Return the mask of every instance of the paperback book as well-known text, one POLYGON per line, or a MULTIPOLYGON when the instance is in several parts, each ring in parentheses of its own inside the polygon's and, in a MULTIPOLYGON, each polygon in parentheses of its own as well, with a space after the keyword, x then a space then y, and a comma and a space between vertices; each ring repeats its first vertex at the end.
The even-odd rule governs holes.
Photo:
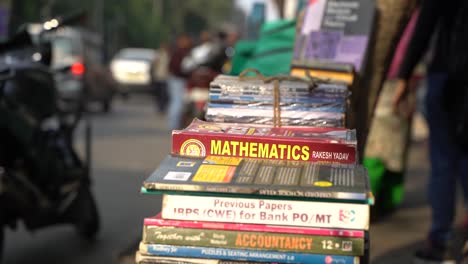
POLYGON ((370 0, 317 0, 310 2, 305 10, 304 16, 300 23, 299 29, 296 38, 293 58, 292 67, 319 69, 319 70, 341 72, 350 72, 354 70, 360 72, 363 68, 367 52, 367 47, 372 34, 376 12, 375 3, 370 0))
MULTIPOLYGON (((208 122, 195 119, 188 127, 182 130, 175 130, 172 134, 172 153, 184 156, 224 156, 246 158, 257 158, 279 160, 302 161, 332 163, 355 164, 357 160, 356 147, 357 149, 356 131, 351 129, 339 128, 293 127, 276 127, 265 125, 208 122)), ((316 113, 323 115, 329 114, 333 115, 336 113, 316 113)))
POLYGON ((184 246, 210 247, 219 248, 247 249, 252 250, 267 250, 283 252, 296 252, 320 254, 330 254, 354 256, 361 256, 364 252, 364 239, 296 234, 241 231, 234 231, 211 229, 196 229, 176 227, 160 226, 144 226, 142 242, 146 244, 160 244, 184 246))
POLYGON ((244 261, 222 260, 217 259, 195 258, 175 257, 159 256, 143 254, 137 251, 136 256, 136 264, 259 264, 261 263, 266 264, 270 263, 271 264, 282 264, 277 262, 260 262, 244 261))
POLYGON ((365 204, 320 202, 307 201, 272 200, 258 199, 203 196, 167 195, 163 195, 163 200, 161 212, 161 217, 165 219, 185 220, 194 221, 208 221, 234 223, 259 224, 317 228, 336 228, 362 230, 368 230, 369 226, 369 205, 365 204))
POLYGON ((198 157, 184 157, 168 155, 154 172, 142 183, 146 191, 160 191, 220 193, 233 193, 239 196, 249 197, 276 196, 280 198, 294 197, 309 200, 326 199, 331 200, 364 203, 373 203, 373 197, 369 187, 366 169, 360 165, 326 164, 320 164, 308 162, 295 162, 275 160, 234 158, 218 156, 198 157))
MULTIPOLYGON (((205 115, 205 119, 208 121, 217 122, 254 124, 271 125, 271 126, 275 124, 274 119, 275 121, 273 106, 269 109, 242 108, 236 109, 213 107, 209 107, 205 115)), ((343 112, 324 112, 318 111, 314 112, 308 111, 292 111, 286 110, 281 112, 280 124, 288 126, 300 126, 323 127, 329 128, 342 127, 346 127, 346 114, 343 112)))
POLYGON ((291 253, 267 251, 250 250, 228 249, 220 248, 200 247, 178 246, 154 244, 148 244, 140 243, 140 252, 147 254, 161 256, 187 257, 192 258, 208 258, 232 260, 250 261, 269 262, 298 263, 322 263, 359 264, 359 257, 348 256, 322 255, 306 253, 291 253))
POLYGON ((218 230, 241 231, 260 232, 277 233, 300 234, 306 235, 327 236, 350 238, 356 238, 365 239, 365 231, 361 230, 345 229, 341 228, 337 229, 327 228, 312 228, 293 226, 281 226, 277 225, 255 224, 230 223, 207 221, 189 221, 179 220, 163 219, 159 213, 158 215, 144 219, 144 226, 173 227, 199 229, 213 229, 218 230))
MULTIPOLYGON (((219 75, 210 84, 210 93, 217 94, 222 96, 227 95, 239 95, 262 96, 273 96, 274 92, 274 85, 272 82, 266 83, 261 80, 242 80, 235 76, 219 75)), ((282 95, 287 97, 292 96, 310 96, 314 97, 318 94, 324 94, 328 96, 339 97, 346 97, 350 95, 347 85, 343 83, 321 81, 317 81, 314 86, 307 82, 301 81, 280 81, 279 90, 282 95)))

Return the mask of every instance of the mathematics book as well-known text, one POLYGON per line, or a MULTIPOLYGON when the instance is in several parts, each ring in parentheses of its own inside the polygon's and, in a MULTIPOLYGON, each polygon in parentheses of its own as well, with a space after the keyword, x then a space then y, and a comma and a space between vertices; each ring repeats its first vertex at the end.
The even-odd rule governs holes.
POLYGON ((223 156, 243 158, 256 158, 277 160, 300 161, 331 163, 353 164, 357 162, 356 147, 357 149, 356 131, 351 129, 339 128, 293 127, 275 127, 267 125, 263 125, 207 122, 196 119, 185 129, 172 131, 172 154, 187 156, 223 156))

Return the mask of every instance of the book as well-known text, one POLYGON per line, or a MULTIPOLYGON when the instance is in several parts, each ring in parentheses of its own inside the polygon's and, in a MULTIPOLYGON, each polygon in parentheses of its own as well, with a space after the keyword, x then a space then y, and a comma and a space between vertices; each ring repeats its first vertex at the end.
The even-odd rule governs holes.
POLYGON ((335 203, 304 201, 274 200, 202 196, 168 195, 163 195, 161 213, 161 217, 165 219, 220 222, 275 225, 322 228, 340 228, 347 229, 368 230, 369 226, 369 205, 364 204, 342 203, 335 203))
MULTIPOLYGON (((351 164, 355 164, 357 160, 356 150, 357 144, 355 130, 342 128, 291 127, 274 127, 266 125, 242 124, 207 122, 195 119, 188 127, 182 130, 175 130, 172 134, 172 154, 187 156, 221 156, 299 161, 321 162, 351 164)), ((335 113, 324 113, 324 115, 335 113)))
POLYGON ((302 253, 264 251, 252 250, 226 249, 222 248, 200 247, 178 246, 154 244, 147 244, 141 243, 139 248, 141 253, 159 256, 167 256, 197 258, 208 258, 232 260, 250 261, 269 262, 298 263, 322 263, 326 264, 330 263, 351 264, 359 264, 359 257, 347 256, 325 255, 302 253))
POLYGON ((293 226, 284 226, 260 224, 225 223, 223 222, 201 221, 195 221, 173 220, 161 218, 161 214, 144 219, 144 226, 174 227, 200 229, 215 229, 220 230, 241 231, 262 232, 277 233, 300 234, 306 235, 329 236, 348 238, 364 238, 366 233, 362 230, 322 228, 312 228, 293 226))
POLYGON ((308 76, 313 76, 317 78, 320 78, 334 81, 335 82, 340 82, 351 86, 355 80, 355 72, 340 72, 336 69, 332 70, 320 70, 307 68, 303 68, 306 66, 298 66, 292 65, 291 72, 290 70, 290 75, 298 77, 306 78, 308 76))
MULTIPOLYGON (((244 108, 234 109, 214 107, 209 107, 205 115, 206 121, 216 122, 237 123, 274 125, 274 113, 273 106, 269 109, 244 108)), ((318 111, 314 112, 308 111, 287 111, 281 111, 280 124, 288 126, 299 126, 322 127, 330 128, 341 127, 345 127, 346 123, 346 116, 344 112, 324 112, 318 111)))
POLYGON ((257 264, 262 263, 281 264, 277 262, 271 263, 273 262, 263 262, 241 261, 224 260, 212 259, 192 258, 176 257, 158 256, 141 254, 141 253, 137 251, 135 259, 137 264, 257 264))
MULTIPOLYGON (((243 105, 274 105, 274 98, 271 96, 266 96, 258 97, 260 96, 242 95, 227 95, 209 94, 209 101, 215 103, 227 103, 243 105)), ((287 104, 303 104, 308 105, 312 104, 323 105, 329 104, 346 105, 347 99, 339 97, 331 96, 324 94, 316 97, 297 96, 295 97, 280 97, 280 105, 287 104)))
POLYGON ((235 231, 211 229, 197 229, 163 226, 144 226, 142 242, 146 244, 160 244, 182 246, 189 246, 257 250, 267 250, 271 251, 305 253, 342 255, 355 256, 361 256, 364 252, 364 239, 296 234, 243 231, 235 231))
MULTIPOLYGON (((223 75, 218 75, 210 84, 209 94, 217 94, 221 96, 239 96, 243 95, 256 96, 267 96, 272 98, 274 94, 274 84, 271 82, 265 82, 262 80, 243 80, 238 77, 223 75)), ((313 84, 306 79, 301 80, 303 81, 281 81, 279 84, 279 91, 282 96, 280 97, 287 97, 308 96, 314 97, 318 94, 326 94, 327 96, 340 97, 346 97, 350 95, 349 87, 346 84, 338 82, 331 82, 317 79, 313 84)))
POLYGON ((311 1, 305 10, 304 16, 299 22, 299 28, 296 39, 292 64, 292 68, 310 68, 325 71, 344 72, 361 71, 365 63, 366 56, 368 52, 367 47, 373 31, 376 12, 375 3, 370 0, 350 0, 346 1, 336 0, 319 0, 315 1, 311 1))
POLYGON ((165 191, 201 193, 228 193, 235 194, 240 197, 251 197, 274 196, 278 199, 292 197, 309 200, 327 199, 331 201, 348 201, 363 203, 373 203, 373 197, 369 187, 366 169, 360 165, 328 164, 320 164, 308 162, 298 162, 258 159, 248 159, 218 156, 196 157, 184 157, 168 155, 159 166, 142 184, 146 191, 165 191))
MULTIPOLYGON (((281 104, 280 108, 283 113, 287 111, 293 113, 309 112, 312 113, 314 112, 319 113, 339 113, 343 114, 345 111, 344 105, 334 105, 330 104, 326 105, 313 105, 289 104, 281 104)), ((273 108, 273 105, 254 104, 252 105, 231 104, 223 103, 209 103, 207 107, 214 109, 218 108, 223 109, 229 109, 235 112, 239 111, 244 111, 253 110, 251 111, 260 110, 268 110, 270 113, 273 108)))

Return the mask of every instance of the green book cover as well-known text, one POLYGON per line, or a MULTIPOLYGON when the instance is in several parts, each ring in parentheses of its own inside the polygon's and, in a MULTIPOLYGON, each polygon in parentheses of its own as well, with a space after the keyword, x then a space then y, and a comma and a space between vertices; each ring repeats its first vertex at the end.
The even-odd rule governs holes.
POLYGON ((234 194, 238 196, 245 196, 262 198, 271 197, 299 198, 303 200, 315 200, 319 199, 345 201, 354 201, 362 203, 372 203, 373 199, 369 186, 367 172, 361 165, 328 164, 322 164, 306 162, 254 159, 248 159, 228 157, 210 156, 202 158, 183 157, 168 155, 160 165, 143 184, 144 192, 191 193, 201 193, 234 194))
POLYGON ((209 229, 197 229, 173 227, 151 226, 144 226, 142 243, 153 244, 160 244, 203 247, 215 247, 245 249, 258 250, 267 250, 289 252, 298 252, 322 254, 330 254, 354 256, 359 256, 364 254, 364 238, 357 238, 295 234, 241 231, 233 231, 209 229))

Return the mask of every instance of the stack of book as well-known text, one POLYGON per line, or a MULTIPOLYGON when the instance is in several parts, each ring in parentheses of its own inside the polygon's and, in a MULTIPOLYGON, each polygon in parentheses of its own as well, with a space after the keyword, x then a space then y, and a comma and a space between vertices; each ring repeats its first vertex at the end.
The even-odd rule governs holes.
POLYGON ((374 202, 369 187, 366 170, 356 163, 356 148, 355 131, 341 128, 284 127, 276 128, 270 126, 205 122, 196 120, 183 131, 174 131, 172 152, 143 184, 142 194, 162 194, 162 210, 155 216, 144 220, 143 237, 137 257, 137 263, 344 263, 362 263, 368 251, 369 205, 374 202))
MULTIPOLYGON (((280 123, 284 125, 326 127, 345 127, 349 93, 346 83, 318 82, 313 86, 306 82, 298 81, 281 81, 279 88, 280 97, 279 104, 281 115, 280 123)), ((274 84, 270 82, 266 83, 261 80, 241 80, 237 77, 224 75, 220 75, 210 84, 209 95, 209 101, 205 117, 207 121, 217 122, 248 123, 266 124, 270 125, 274 124, 274 94, 274 84)))

